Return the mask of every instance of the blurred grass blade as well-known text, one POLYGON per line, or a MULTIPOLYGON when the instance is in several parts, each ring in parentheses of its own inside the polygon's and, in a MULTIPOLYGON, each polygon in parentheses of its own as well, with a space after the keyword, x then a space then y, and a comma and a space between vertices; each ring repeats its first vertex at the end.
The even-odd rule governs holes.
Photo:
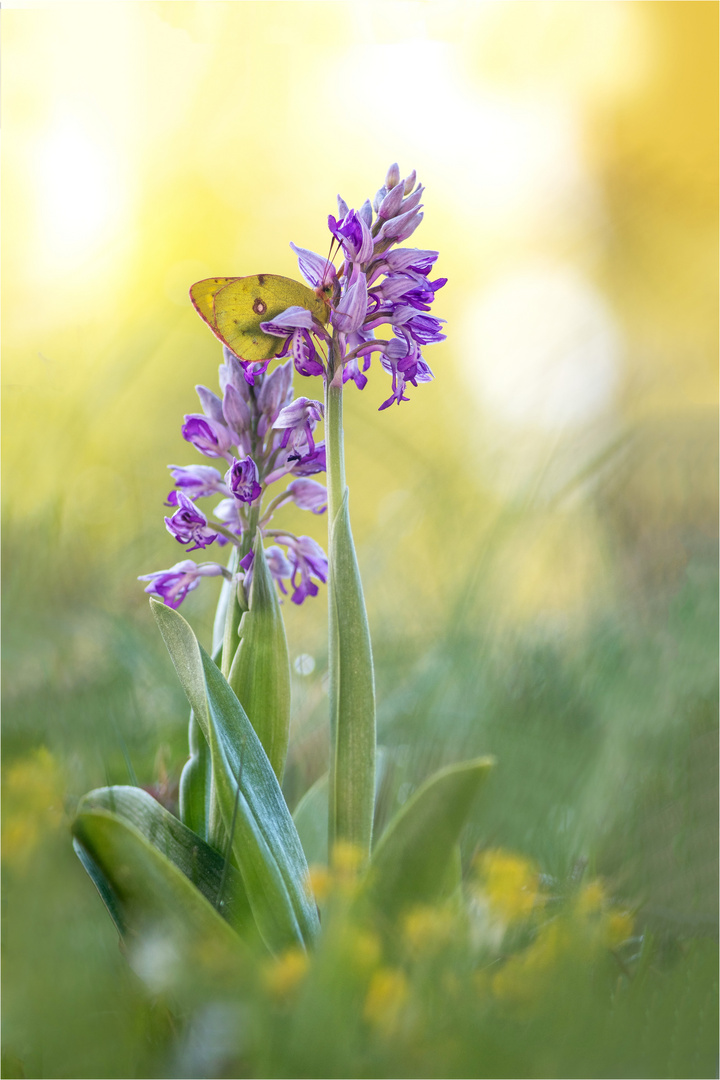
POLYGON ((245 933, 252 927, 252 917, 241 877, 235 868, 227 865, 224 857, 204 842, 143 789, 129 786, 115 786, 93 790, 84 796, 79 805, 77 814, 110 813, 136 830, 162 855, 181 871, 211 904, 219 910, 225 920, 240 932, 245 933))
POLYGON ((276 590, 266 560, 261 534, 258 529, 255 539, 252 582, 248 610, 243 614, 240 626, 240 642, 232 662, 228 680, 260 740, 278 779, 282 780, 286 760, 289 734, 291 695, 291 681, 288 650, 284 623, 276 590))
POLYGON ((156 601, 151 601, 155 616, 191 706, 209 743, 212 759, 214 785, 225 828, 229 836, 233 822, 232 846, 259 931, 269 948, 274 951, 293 943, 307 945, 314 939, 319 927, 314 900, 308 895, 307 865, 299 838, 271 765, 240 703, 218 668, 199 645, 191 628, 177 612, 156 601))
POLYGON ((492 758, 478 758, 441 769, 427 780, 412 796, 392 820, 374 850, 367 881, 366 894, 390 917, 408 904, 427 903, 437 899, 452 877, 457 842, 481 785, 494 762, 492 758))
POLYGON ((189 725, 189 744, 190 756, 181 773, 179 788, 179 809, 181 821, 194 833, 207 842, 210 834, 212 783, 211 761, 209 747, 194 715, 191 710, 189 725))
POLYGON ((214 876, 221 858, 205 847, 194 860, 191 848, 167 831, 166 823, 138 800, 131 805, 140 789, 121 789, 115 792, 134 793, 130 800, 123 794, 115 796, 128 815, 114 813, 104 807, 112 800, 111 788, 93 792, 82 801, 72 827, 76 851, 95 884, 126 944, 130 962, 142 976, 153 977, 153 972, 143 973, 143 953, 146 960, 161 941, 163 956, 176 971, 186 964, 190 954, 198 961, 227 952, 239 962, 243 956, 240 938, 188 875, 189 862, 196 866, 196 878, 206 889, 214 876), (158 835, 187 865, 183 871, 149 839, 143 830, 131 822, 132 817, 146 827, 157 828, 158 835))
POLYGON ((341 507, 333 523, 330 540, 330 560, 331 594, 334 601, 334 627, 337 638, 337 657, 334 684, 336 688, 333 770, 331 819, 332 842, 341 841, 352 843, 369 858, 374 806, 376 736, 374 678, 371 644, 362 587, 349 520, 348 491, 346 487, 341 507))
POLYGON ((329 780, 328 773, 325 773, 308 789, 299 802, 292 816, 309 865, 317 864, 328 865, 328 798, 329 780))

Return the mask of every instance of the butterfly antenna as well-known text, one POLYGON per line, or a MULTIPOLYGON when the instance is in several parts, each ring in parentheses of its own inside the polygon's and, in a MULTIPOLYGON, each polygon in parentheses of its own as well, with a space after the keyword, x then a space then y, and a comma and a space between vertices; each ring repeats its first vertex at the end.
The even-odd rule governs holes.
POLYGON ((230 831, 226 848, 225 858, 220 882, 218 888, 215 905, 219 911, 222 906, 223 902, 223 893, 226 885, 232 850, 232 846, 236 824, 241 790, 241 784, 244 760, 244 753, 245 743, 243 738, 240 753, 240 761, 237 780, 237 785, 232 815, 230 831))
MULTIPOLYGON (((333 246, 337 243, 339 249, 340 245, 336 238, 332 236, 330 244, 328 255, 326 260, 325 269, 327 271, 328 266, 332 265, 334 256, 333 251, 333 246)), ((325 275, 325 271, 323 273, 323 279, 325 275)))

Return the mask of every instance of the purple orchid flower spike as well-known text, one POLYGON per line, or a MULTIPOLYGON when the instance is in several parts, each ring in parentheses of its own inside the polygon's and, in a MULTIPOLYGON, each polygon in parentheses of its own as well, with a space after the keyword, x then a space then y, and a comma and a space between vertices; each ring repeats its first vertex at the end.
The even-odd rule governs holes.
POLYGON ((192 545, 185 550, 191 551, 209 546, 217 539, 218 533, 209 526, 206 517, 186 495, 179 491, 178 496, 178 508, 172 517, 165 517, 166 528, 179 543, 192 545))
MULTIPOLYGON (((227 489, 218 470, 210 466, 196 465, 191 465, 186 467, 168 466, 177 487, 189 498, 193 500, 215 494, 219 492, 227 494, 227 489)), ((174 490, 168 494, 167 505, 178 506, 178 492, 174 490)))
MULTIPOLYGON (((202 384, 196 387, 202 412, 185 415, 182 436, 204 456, 227 461, 225 476, 209 465, 171 466, 175 486, 167 501, 176 511, 165 519, 168 532, 192 551, 215 543, 240 547, 240 574, 251 574, 251 545, 259 520, 266 536, 280 536, 287 557, 275 543, 267 560, 280 589, 290 580, 295 604, 317 592, 317 583, 327 579, 327 559, 312 539, 266 529, 277 508, 292 501, 300 509, 317 514, 329 508, 334 521, 344 489, 343 469, 328 489, 310 478, 325 470, 330 461, 343 461, 332 438, 330 451, 314 438, 315 427, 325 414, 323 403, 303 395, 293 400, 293 370, 303 377, 324 377, 327 391, 341 392, 343 383, 353 382, 360 390, 367 385, 373 352, 379 354, 379 366, 392 380, 392 393, 379 407, 408 401, 408 389, 434 378, 421 350, 444 339, 443 321, 431 315, 432 304, 447 279, 430 277, 439 254, 435 251, 401 246, 421 224, 423 188, 413 172, 403 179, 397 164, 392 164, 373 200, 366 199, 356 210, 338 196, 338 217, 329 216, 329 229, 342 257, 338 269, 329 258, 292 243, 303 279, 328 304, 328 323, 320 323, 305 306, 292 306, 261 325, 263 331, 280 339, 276 357, 289 359, 270 370, 270 360, 246 362, 225 346, 219 372, 220 395, 202 384), (292 478, 284 494, 262 505, 269 485, 288 477, 292 478), (207 515, 195 503, 212 496, 221 498, 207 515)), ((220 574, 215 563, 194 571, 187 560, 172 569, 143 577, 176 607, 202 577, 220 574)))
POLYGON ((356 210, 350 210, 341 221, 336 220, 331 214, 328 219, 328 226, 332 234, 340 244, 347 259, 352 263, 367 263, 372 256, 374 248, 374 242, 369 226, 364 217, 359 215, 356 210))
POLYGON ((322 419, 324 414, 324 407, 321 402, 301 397, 282 410, 274 424, 275 429, 284 430, 281 446, 290 449, 291 454, 296 455, 300 459, 305 455, 314 451, 315 447, 313 436, 313 431, 318 421, 322 419))
POLYGON ((225 482, 235 498, 239 501, 245 503, 254 503, 261 494, 262 490, 259 480, 259 474, 257 466, 252 457, 248 456, 240 460, 235 459, 225 477, 225 482))
POLYGON ((301 604, 307 596, 317 596, 318 587, 313 578, 323 583, 327 582, 328 568, 327 558, 318 543, 308 536, 290 538, 287 547, 289 561, 293 569, 291 584, 293 588, 292 601, 296 604, 301 604))
POLYGON ((368 295, 366 275, 355 266, 348 288, 343 294, 332 315, 332 322, 334 327, 341 332, 347 334, 352 333, 360 329, 367 315, 368 295))
POLYGON ((286 339, 282 349, 277 353, 278 359, 291 353, 295 368, 299 374, 308 376, 323 375, 324 366, 318 355, 311 331, 325 335, 324 331, 313 319, 312 313, 303 307, 293 306, 276 316, 272 321, 261 323, 261 329, 266 333, 286 339))
POLYGON ((332 289, 337 283, 337 272, 332 262, 327 258, 291 243, 290 246, 297 256, 299 268, 303 276, 310 286, 318 290, 332 289))
POLYGON ((215 457, 228 457, 228 453, 233 444, 234 435, 226 425, 211 418, 195 414, 185 415, 185 422, 182 428, 183 437, 202 453, 206 456, 215 457))
POLYGON ((203 578, 226 575, 228 573, 224 567, 216 563, 197 564, 190 560, 182 560, 168 570, 140 576, 138 580, 151 582, 143 591, 159 596, 167 606, 177 609, 189 592, 197 588, 203 578))
POLYGON ((301 477, 292 481, 286 489, 292 500, 300 509, 311 511, 316 514, 323 514, 327 509, 327 490, 325 486, 309 478, 301 477))

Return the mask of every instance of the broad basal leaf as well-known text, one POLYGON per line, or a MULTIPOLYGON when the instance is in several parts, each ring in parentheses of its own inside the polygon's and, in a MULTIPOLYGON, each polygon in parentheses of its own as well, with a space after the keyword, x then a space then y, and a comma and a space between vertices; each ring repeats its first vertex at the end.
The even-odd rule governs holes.
POLYGON ((217 667, 201 648, 188 624, 175 610, 151 600, 154 613, 190 704, 210 746, 215 793, 258 929, 269 948, 276 951, 292 943, 309 944, 319 929, 315 904, 308 892, 307 865, 298 836, 271 765, 240 703, 217 667))
POLYGON ((393 915, 406 905, 432 902, 439 897, 449 878, 459 836, 482 784, 494 761, 489 758, 478 758, 443 768, 428 779, 403 806, 391 822, 374 850, 368 874, 366 895, 388 915, 393 915))
MULTIPOLYGON (((191 969, 194 979, 212 978, 220 965, 224 971, 240 970, 245 962, 241 939, 219 914, 197 886, 136 827, 116 814, 93 805, 85 801, 73 823, 74 844, 83 864, 96 885, 122 935, 130 962, 140 976, 156 990, 177 988, 191 969)), ((199 857, 198 876, 208 883, 208 869, 199 857)))
POLYGON ((223 856, 211 847, 176 818, 148 793, 139 787, 115 786, 93 790, 80 801, 77 816, 95 813, 111 814, 138 832, 162 855, 181 871, 215 909, 239 932, 246 933, 252 926, 252 917, 240 874, 223 856))

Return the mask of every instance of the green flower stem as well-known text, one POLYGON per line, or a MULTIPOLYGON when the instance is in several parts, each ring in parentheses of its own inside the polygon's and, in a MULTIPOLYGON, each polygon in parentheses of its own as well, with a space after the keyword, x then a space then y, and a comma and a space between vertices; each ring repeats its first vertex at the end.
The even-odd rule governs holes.
MULTIPOLYGON (((342 423, 343 387, 332 383, 337 353, 337 347, 334 337, 331 345, 325 391, 326 476, 328 493, 328 531, 329 535, 328 554, 330 554, 332 527, 340 507, 345 484, 343 427, 342 423)), ((331 570, 328 580, 328 683, 330 738, 330 759, 328 801, 328 828, 329 856, 336 838, 336 750, 337 746, 339 673, 338 668, 338 632, 335 593, 331 570)))
MULTIPOLYGON (((247 607, 247 599, 240 583, 231 586, 231 592, 226 611, 221 666, 222 673, 227 679, 239 644, 238 632, 240 620, 247 607)), ((250 508, 247 525, 239 544, 236 536, 223 528, 212 523, 215 527, 236 545, 228 567, 235 575, 240 560, 248 554, 251 548, 259 518, 260 508, 256 502, 250 508)))
POLYGON ((375 775, 375 712, 373 667, 369 633, 362 590, 348 516, 343 447, 341 357, 337 341, 332 339, 326 384, 325 421, 329 530, 329 694, 330 716, 329 825, 329 843, 331 855, 333 845, 339 841, 354 844, 368 860, 371 846, 375 775))

